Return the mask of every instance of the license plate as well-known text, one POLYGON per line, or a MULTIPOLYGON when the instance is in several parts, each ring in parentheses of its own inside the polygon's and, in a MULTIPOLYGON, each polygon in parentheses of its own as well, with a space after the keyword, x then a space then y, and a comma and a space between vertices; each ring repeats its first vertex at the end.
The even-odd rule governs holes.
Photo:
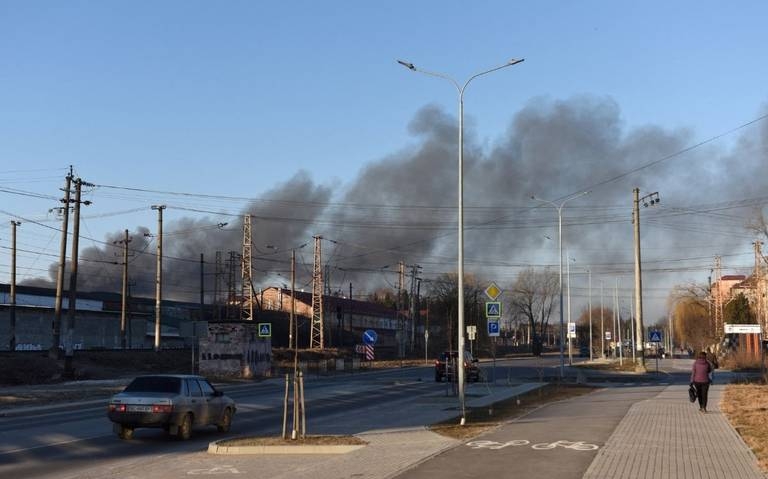
POLYGON ((142 406, 130 405, 126 408, 128 412, 152 412, 152 407, 150 406, 142 406))

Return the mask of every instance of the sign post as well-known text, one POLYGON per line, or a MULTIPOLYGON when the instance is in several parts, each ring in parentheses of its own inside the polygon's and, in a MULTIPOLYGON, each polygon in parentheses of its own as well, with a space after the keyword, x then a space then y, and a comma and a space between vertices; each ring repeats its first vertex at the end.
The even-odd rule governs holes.
MULTIPOLYGON (((489 310, 488 303, 486 305, 487 328, 489 337, 493 338, 492 349, 493 357, 492 380, 495 385, 496 346, 496 339, 500 334, 500 330, 499 323, 501 315, 501 303, 498 301, 498 314, 494 316, 488 314, 489 310)), ((493 302, 495 302, 503 292, 494 282, 491 282, 484 292, 487 297, 493 302)), ((495 308, 491 308, 491 312, 495 312, 495 308)))
POLYGON ((658 375, 659 369, 658 365, 659 357, 659 350, 658 352, 659 345, 662 341, 662 335, 663 337, 662 331, 658 330, 649 330, 649 342, 656 343, 656 372, 658 375))

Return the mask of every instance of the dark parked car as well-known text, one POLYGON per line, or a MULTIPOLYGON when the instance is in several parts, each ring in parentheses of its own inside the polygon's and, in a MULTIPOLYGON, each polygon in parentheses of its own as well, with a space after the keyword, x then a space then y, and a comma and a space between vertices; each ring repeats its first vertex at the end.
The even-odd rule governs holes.
MULTIPOLYGON (((444 351, 435 362, 435 382, 441 382, 445 377, 449 382, 457 378, 457 370, 454 372, 454 365, 457 361, 458 355, 458 351, 444 351)), ((477 364, 478 360, 472 357, 472 355, 469 351, 465 351, 463 365, 465 372, 465 377, 468 382, 477 382, 480 378, 480 370, 477 364)))
POLYGON ((170 434, 185 440, 191 436, 193 426, 202 426, 215 425, 221 433, 229 431, 236 408, 234 401, 213 387, 205 377, 190 375, 150 375, 136 377, 122 392, 112 396, 108 406, 108 417, 113 423, 113 429, 121 439, 131 439, 135 428, 162 428, 170 434))

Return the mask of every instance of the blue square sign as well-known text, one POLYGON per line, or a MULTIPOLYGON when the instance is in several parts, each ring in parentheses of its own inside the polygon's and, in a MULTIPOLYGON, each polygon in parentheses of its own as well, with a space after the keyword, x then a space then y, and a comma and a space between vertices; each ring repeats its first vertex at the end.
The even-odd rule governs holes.
POLYGON ((495 336, 499 336, 500 334, 500 326, 499 321, 495 321, 489 320, 487 324, 488 324, 488 335, 492 337, 495 336))

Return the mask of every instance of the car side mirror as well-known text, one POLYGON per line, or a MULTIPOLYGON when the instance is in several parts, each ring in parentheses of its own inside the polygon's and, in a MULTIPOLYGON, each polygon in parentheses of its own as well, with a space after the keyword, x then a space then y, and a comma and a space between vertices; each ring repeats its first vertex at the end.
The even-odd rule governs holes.
POLYGON ((218 390, 215 390, 213 394, 214 397, 219 397, 223 396, 223 392, 218 390))

